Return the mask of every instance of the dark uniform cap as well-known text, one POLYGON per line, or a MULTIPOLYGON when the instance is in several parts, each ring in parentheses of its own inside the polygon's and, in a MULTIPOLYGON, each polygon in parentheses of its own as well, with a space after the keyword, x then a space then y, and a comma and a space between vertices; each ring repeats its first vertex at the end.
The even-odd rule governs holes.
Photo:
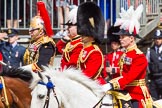
POLYGON ((120 31, 112 34, 117 35, 125 36, 123 35, 129 36, 133 36, 137 38, 142 39, 142 37, 141 37, 137 34, 135 33, 137 32, 133 32, 131 35, 128 30, 120 29, 120 31))
POLYGON ((77 24, 78 23, 73 24, 72 22, 68 21, 67 22, 62 24, 63 25, 72 26, 76 26, 77 24))
POLYGON ((154 35, 154 39, 157 39, 162 38, 162 31, 160 30, 156 30, 154 35))
POLYGON ((119 35, 112 34, 115 32, 115 33, 120 31, 120 27, 119 26, 113 27, 115 26, 111 26, 108 30, 107 32, 107 36, 110 44, 112 42, 116 42, 120 43, 119 39, 119 35))
POLYGON ((95 42, 100 43, 104 38, 104 33, 105 21, 100 8, 94 3, 92 2, 85 2, 80 5, 79 4, 77 15, 77 31, 78 35, 85 36, 89 36, 94 37, 95 41, 95 42))
POLYGON ((18 31, 15 29, 8 29, 7 31, 8 37, 12 37, 16 35, 18 35, 18 31))

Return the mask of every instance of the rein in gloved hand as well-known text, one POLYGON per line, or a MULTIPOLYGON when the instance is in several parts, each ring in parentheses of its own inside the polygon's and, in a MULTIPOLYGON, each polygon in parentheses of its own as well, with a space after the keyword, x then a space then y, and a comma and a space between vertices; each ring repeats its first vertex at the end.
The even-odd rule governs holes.
POLYGON ((0 61, 0 65, 1 63, 4 67, 5 66, 9 68, 13 68, 9 65, 8 65, 2 61, 0 61))

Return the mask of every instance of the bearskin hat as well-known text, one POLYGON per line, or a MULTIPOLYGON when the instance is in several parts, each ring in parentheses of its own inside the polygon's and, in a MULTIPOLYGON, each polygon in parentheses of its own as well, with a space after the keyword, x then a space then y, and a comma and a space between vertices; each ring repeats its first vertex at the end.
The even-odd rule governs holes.
POLYGON ((109 42, 107 43, 116 42, 120 43, 119 38, 120 38, 119 35, 112 34, 120 31, 120 27, 119 26, 113 27, 115 26, 111 26, 108 30, 107 33, 108 41, 109 42))
POLYGON ((104 33, 105 23, 104 18, 100 9, 95 3, 91 2, 85 2, 80 5, 79 4, 77 15, 77 29, 78 35, 85 36, 89 36, 94 37, 95 41, 95 42, 100 43, 101 43, 104 38, 104 33))

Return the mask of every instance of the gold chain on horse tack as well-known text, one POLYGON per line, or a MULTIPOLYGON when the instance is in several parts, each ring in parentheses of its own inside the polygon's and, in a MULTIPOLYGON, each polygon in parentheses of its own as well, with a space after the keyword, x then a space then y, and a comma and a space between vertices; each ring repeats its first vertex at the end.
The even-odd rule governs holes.
POLYGON ((6 103, 7 108, 10 108, 7 95, 6 90, 5 84, 4 80, 2 76, 0 76, 1 81, 3 85, 4 97, 3 97, 0 99, 5 101, 6 99, 5 105, 6 103))

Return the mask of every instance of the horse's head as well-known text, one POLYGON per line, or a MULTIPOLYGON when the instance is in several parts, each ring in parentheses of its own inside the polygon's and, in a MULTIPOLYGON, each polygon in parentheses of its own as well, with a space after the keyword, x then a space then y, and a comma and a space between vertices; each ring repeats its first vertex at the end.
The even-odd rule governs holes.
POLYGON ((50 76, 46 75, 43 74, 45 73, 39 73, 38 71, 39 80, 34 80, 37 81, 33 84, 38 83, 35 86, 31 85, 33 88, 34 86, 34 88, 31 94, 32 96, 31 104, 31 108, 50 108, 54 106, 54 107, 59 108, 60 106, 60 101, 59 103, 60 97, 59 99, 58 94, 61 94, 55 91, 57 91, 55 85, 51 80, 50 76))
MULTIPOLYGON (((104 94, 104 93, 101 88, 103 88, 95 81, 90 79, 83 74, 81 74, 81 71, 74 69, 69 69, 62 71, 64 72, 59 72, 55 70, 52 68, 45 68, 45 71, 40 73, 34 73, 38 76, 34 77, 33 76, 33 81, 31 85, 33 88, 32 95, 31 108, 44 108, 44 106, 48 106, 49 108, 53 107, 57 107, 56 108, 63 106, 62 105, 66 108, 90 108, 94 106, 104 94)), ((32 76, 34 75, 33 73, 32 76)))

